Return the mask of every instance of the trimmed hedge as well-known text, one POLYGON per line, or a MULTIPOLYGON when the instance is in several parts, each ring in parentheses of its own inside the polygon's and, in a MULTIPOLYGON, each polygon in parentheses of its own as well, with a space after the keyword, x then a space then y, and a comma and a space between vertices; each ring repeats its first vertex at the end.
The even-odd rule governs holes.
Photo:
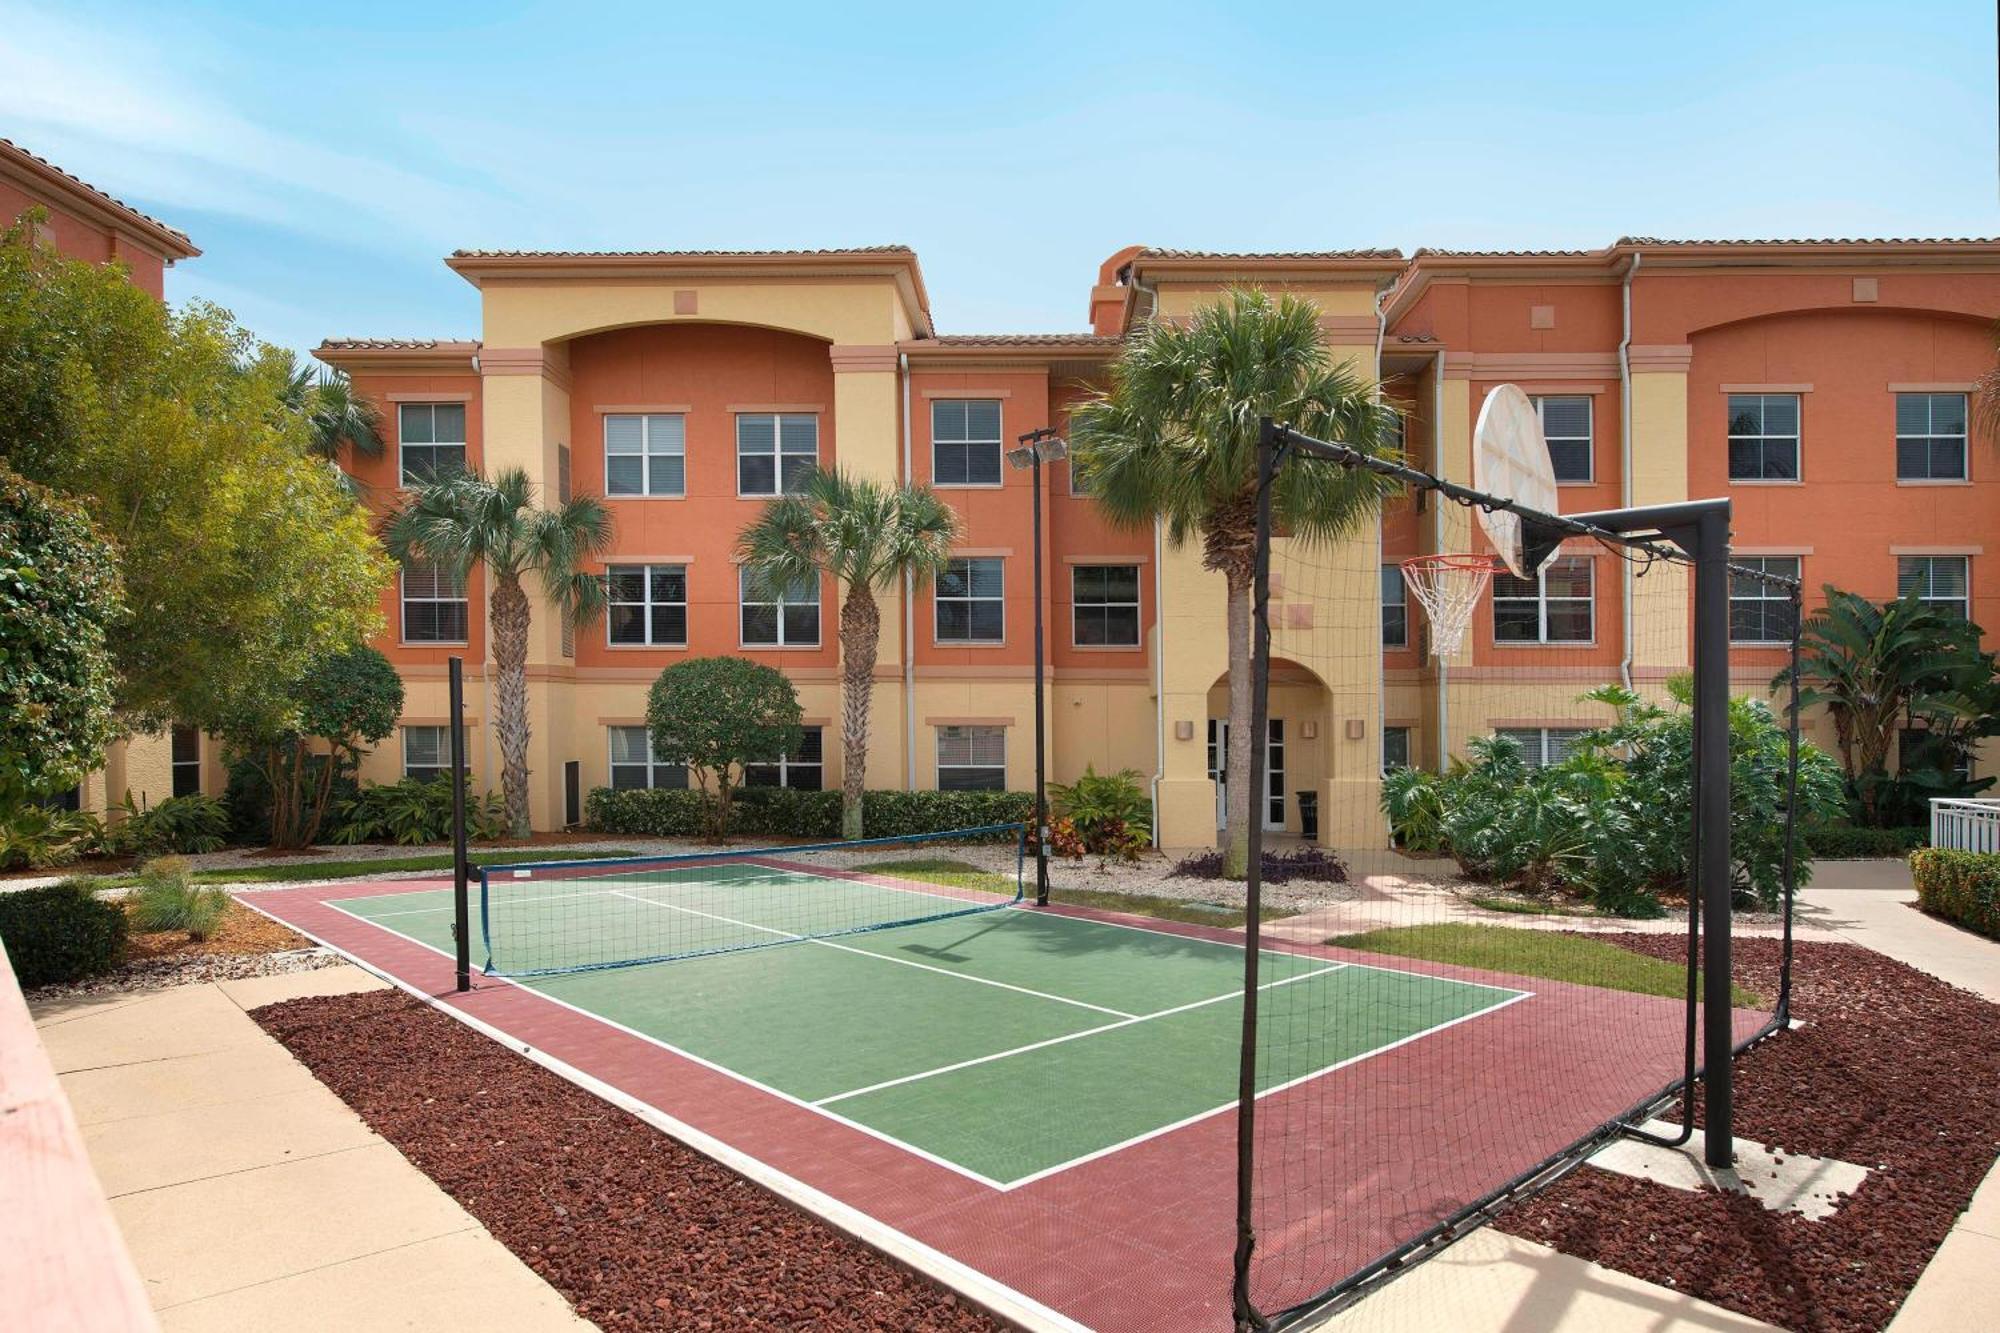
POLYGON ((1853 859, 1900 858, 1923 846, 1929 831, 1921 827, 1871 827, 1839 824, 1804 827, 1800 830, 1802 846, 1814 859, 1853 859))
POLYGON ((95 898, 87 880, 73 879, 42 887, 0 894, 0 941, 5 947, 20 985, 24 988, 77 981, 112 970, 124 961, 129 930, 126 912, 120 904, 95 898))
MULTIPOLYGON (((1032 793, 989 791, 871 791, 864 794, 863 812, 866 837, 903 837, 985 825, 1029 822, 1033 814, 1032 793)), ((713 799, 694 789, 618 790, 597 787, 586 800, 586 823, 592 831, 616 835, 699 838, 707 832, 706 812, 713 799)), ((837 791, 802 791, 779 788, 748 788, 736 792, 731 835, 836 840, 840 835, 841 794, 837 791)))
POLYGON ((1930 848, 1918 850, 1909 859, 1920 904, 1924 910, 1986 936, 2000 940, 2000 854, 1968 852, 1948 849, 1930 848))

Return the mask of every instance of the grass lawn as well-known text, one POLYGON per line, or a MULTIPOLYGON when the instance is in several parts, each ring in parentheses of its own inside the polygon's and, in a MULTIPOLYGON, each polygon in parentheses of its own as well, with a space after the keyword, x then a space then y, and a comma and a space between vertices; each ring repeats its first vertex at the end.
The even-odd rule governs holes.
MULTIPOLYGON (((1685 994, 1686 974, 1684 965, 1637 954, 1604 941, 1545 931, 1474 923, 1436 923, 1331 937, 1324 942, 1332 946, 1677 999, 1685 994)), ((1762 1003, 1754 993, 1732 985, 1733 1002, 1741 1007, 1754 1008, 1762 1003)))
MULTIPOLYGON (((1243 908, 1204 905, 1168 897, 1120 891, 1051 887, 1050 902, 1149 916, 1183 923, 1233 928, 1243 926, 1246 917, 1243 908)), ((1000 894, 1013 894, 1015 887, 1012 877, 981 869, 962 861, 946 858, 921 858, 882 861, 860 865, 857 869, 891 874, 910 879, 1000 894)), ((1276 920, 1297 914, 1293 908, 1264 906, 1260 920, 1276 920)))
POLYGON ((1525 898, 1502 895, 1467 895, 1464 900, 1471 905, 1485 910, 1511 914, 1546 916, 1564 916, 1593 917, 1601 915, 1590 908, 1579 904, 1573 907, 1525 898))
MULTIPOLYGON (((453 865, 451 853, 432 853, 393 857, 339 860, 317 859, 292 863, 195 871, 190 878, 200 884, 278 883, 347 878, 368 874, 447 870, 453 865)), ((589 860, 642 855, 626 849, 575 851, 546 847, 531 850, 473 851, 468 858, 473 866, 556 860, 589 860)), ((120 888, 137 886, 139 876, 129 873, 95 878, 94 888, 120 888)))

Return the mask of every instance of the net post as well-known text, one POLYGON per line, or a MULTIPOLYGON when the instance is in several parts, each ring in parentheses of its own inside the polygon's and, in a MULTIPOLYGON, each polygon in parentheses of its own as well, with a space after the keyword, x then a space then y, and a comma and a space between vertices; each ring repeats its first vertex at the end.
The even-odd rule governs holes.
POLYGON ((1788 759, 1786 785, 1786 820, 1782 875, 1782 935, 1779 994, 1774 1019, 1780 1028, 1789 1024, 1794 946, 1793 921, 1797 871, 1798 788, 1802 721, 1801 700, 1801 645, 1804 615, 1802 583, 1789 591, 1793 623, 1788 656, 1788 759))
POLYGON ((1733 1163, 1733 1027, 1731 926, 1729 664, 1729 504, 1725 501, 1704 505, 1692 526, 1694 571, 1694 744, 1696 845, 1695 886, 1702 916, 1704 1110, 1704 1159, 1710 1167, 1727 1167, 1733 1163))
POLYGON ((455 988, 462 993, 471 990, 467 831, 466 826, 466 750, 463 711, 464 702, 463 659, 454 655, 448 659, 450 759, 452 801, 453 897, 455 952, 455 988))
POLYGON ((1251 1299, 1250 1284, 1251 1261, 1254 1250, 1254 1159, 1257 1064, 1263 819, 1258 805, 1264 785, 1268 734, 1269 596, 1273 495, 1283 430, 1265 416, 1259 430, 1256 532, 1252 574, 1250 770, 1244 777, 1250 800, 1247 840, 1244 989, 1237 1108, 1237 1178, 1236 1241, 1233 1266, 1232 1301, 1236 1328, 1244 1333, 1269 1327, 1251 1299))

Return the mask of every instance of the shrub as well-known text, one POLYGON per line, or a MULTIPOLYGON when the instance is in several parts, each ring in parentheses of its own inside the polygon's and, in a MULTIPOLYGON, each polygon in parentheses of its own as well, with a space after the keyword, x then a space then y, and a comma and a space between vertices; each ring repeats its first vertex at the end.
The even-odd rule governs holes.
POLYGON ((1915 851, 1909 858, 1920 906, 1926 911, 1986 936, 2000 940, 2000 854, 1931 848, 1915 851))
MULTIPOLYGON (((983 826, 1031 823, 1035 814, 1033 793, 1002 791, 871 791, 864 795, 864 821, 869 838, 914 836, 983 826)), ((1016 836, 1011 832, 993 835, 999 840, 1016 836)))
MULTIPOLYGON (((903 837, 992 824, 1024 823, 1032 819, 1033 795, 1019 792, 870 791, 864 795, 864 821, 870 837, 903 837)), ((595 789, 586 798, 586 822, 591 831, 618 835, 687 838, 708 836, 713 827, 715 797, 694 789, 595 789)), ((840 793, 757 788, 740 792, 731 813, 728 831, 741 836, 795 837, 827 841, 839 836, 840 793)))
POLYGON ((20 984, 25 987, 74 982, 112 970, 124 961, 128 937, 127 916, 121 905, 95 898, 88 880, 72 879, 48 886, 0 894, 0 944, 4 944, 20 984))
POLYGON ((1381 779, 1381 802, 1397 845, 1410 852, 1436 852, 1443 849, 1443 828, 1442 778, 1435 773, 1411 767, 1399 767, 1386 772, 1381 779))
POLYGON ((658 762, 687 765, 703 791, 714 790, 716 801, 701 807, 710 817, 709 835, 720 838, 730 831, 733 797, 744 767, 793 752, 801 741, 800 706, 793 683, 775 668, 738 657, 703 657, 680 662, 663 670, 648 693, 647 720, 653 750, 658 762))
POLYGON ((1800 830, 1800 854, 1822 859, 1900 858, 1923 846, 1929 831, 1921 827, 1893 827, 1879 828, 1836 823, 1817 825, 1800 830))
MULTIPOLYGON (((1282 884, 1295 880, 1329 883, 1346 883, 1350 877, 1346 866, 1336 853, 1315 844, 1286 851, 1265 850, 1262 857, 1262 882, 1270 884, 1282 884)), ((1192 853, 1178 861, 1168 873, 1169 877, 1222 879, 1225 853, 1220 849, 1209 849, 1192 853)))
POLYGON ((83 856, 107 849, 103 822, 90 812, 64 811, 32 804, 17 807, 0 820, 0 869, 43 869, 68 865, 83 856))
MULTIPOLYGON (((362 788, 337 806, 329 840, 341 844, 388 842, 404 845, 445 842, 451 840, 452 788, 449 778, 442 776, 426 781, 408 778, 392 784, 380 784, 362 788)), ((468 793, 466 812, 468 839, 487 840, 505 836, 508 830, 503 800, 491 792, 479 798, 468 793)))
POLYGON ((229 809, 220 799, 199 793, 170 798, 144 810, 137 809, 128 793, 124 802, 125 818, 110 834, 113 846, 140 856, 164 853, 196 854, 217 851, 226 845, 231 822, 229 809))
POLYGON ((220 925, 232 904, 227 892, 218 887, 202 887, 192 884, 188 863, 179 856, 161 856, 143 865, 139 872, 140 883, 126 902, 132 925, 142 932, 184 931, 192 941, 206 941, 220 925))
POLYGON ((1088 763, 1084 774, 1073 784, 1050 783, 1049 789, 1052 814, 1068 821, 1087 853, 1133 860, 1147 843, 1150 831, 1151 806, 1136 770, 1126 769, 1114 774, 1099 775, 1088 763))
POLYGON ((840 836, 842 800, 840 791, 801 790, 777 787, 756 787, 737 790, 732 811, 731 829, 735 834, 832 840, 840 836))

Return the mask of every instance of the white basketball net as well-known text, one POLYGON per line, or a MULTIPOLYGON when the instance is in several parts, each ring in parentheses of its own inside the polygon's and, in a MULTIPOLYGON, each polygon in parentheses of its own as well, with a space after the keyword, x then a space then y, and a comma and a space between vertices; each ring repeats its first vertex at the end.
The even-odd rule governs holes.
POLYGON ((1423 608, 1431 626, 1431 655, 1435 658, 1450 658, 1460 651, 1474 609, 1495 572, 1495 561, 1487 556, 1445 555, 1420 557, 1402 562, 1402 575, 1423 608))

